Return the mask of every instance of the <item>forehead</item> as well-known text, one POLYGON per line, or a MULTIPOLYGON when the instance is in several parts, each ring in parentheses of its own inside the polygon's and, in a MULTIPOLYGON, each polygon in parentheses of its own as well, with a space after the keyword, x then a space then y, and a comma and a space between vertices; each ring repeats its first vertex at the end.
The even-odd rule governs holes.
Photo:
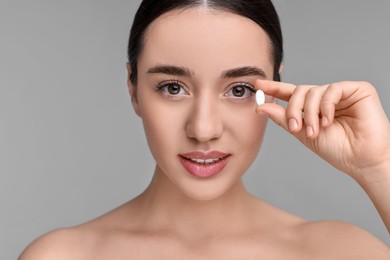
POLYGON ((211 10, 200 7, 171 11, 159 17, 150 24, 145 34, 143 50, 139 58, 139 65, 143 64, 172 63, 191 68, 197 71, 218 69, 222 70, 232 66, 245 66, 252 65, 261 66, 265 71, 270 70, 271 75, 273 69, 270 42, 269 38, 263 29, 257 24, 248 18, 228 12, 217 10, 211 10))

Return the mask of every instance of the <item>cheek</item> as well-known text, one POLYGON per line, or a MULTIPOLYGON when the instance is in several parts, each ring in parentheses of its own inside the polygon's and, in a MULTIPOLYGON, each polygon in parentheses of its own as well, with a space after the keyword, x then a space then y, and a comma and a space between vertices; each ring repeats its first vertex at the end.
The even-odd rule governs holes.
POLYGON ((237 139, 244 144, 248 145, 252 144, 256 146, 257 142, 261 142, 265 129, 267 122, 267 117, 257 114, 255 111, 256 106, 254 102, 246 105, 227 106, 225 110, 225 120, 227 127, 234 136, 237 139))
POLYGON ((268 119, 265 115, 259 115, 254 112, 251 119, 247 126, 247 134, 245 137, 245 141, 247 141, 250 146, 252 150, 251 152, 257 153, 262 143, 267 123, 268 119))
POLYGON ((232 145, 234 145, 235 155, 241 163, 239 167, 246 170, 255 159, 260 149, 263 139, 267 123, 268 120, 266 116, 255 113, 255 105, 251 105, 245 109, 241 107, 241 109, 231 107, 229 112, 229 116, 226 120, 226 133, 231 136, 229 139, 232 145))
POLYGON ((233 153, 234 162, 230 166, 230 171, 234 173, 235 176, 241 176, 245 173, 256 158, 260 149, 263 139, 268 119, 263 115, 256 114, 255 109, 256 105, 253 104, 245 108, 243 107, 230 107, 230 109, 225 111, 230 114, 225 120, 225 134, 226 138, 225 139, 229 147, 233 153))
POLYGON ((147 99, 143 99, 140 107, 141 111, 142 119, 147 140, 151 151, 155 159, 159 158, 161 153, 168 153, 173 152, 177 153, 177 144, 182 140, 185 133, 183 132, 184 127, 185 113, 183 109, 179 109, 177 105, 164 103, 149 96, 147 99))

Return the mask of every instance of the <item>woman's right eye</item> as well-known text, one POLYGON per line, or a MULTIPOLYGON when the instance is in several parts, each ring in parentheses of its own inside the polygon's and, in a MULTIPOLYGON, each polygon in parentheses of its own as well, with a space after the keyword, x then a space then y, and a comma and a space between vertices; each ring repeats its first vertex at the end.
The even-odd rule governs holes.
POLYGON ((188 95, 188 93, 180 83, 176 82, 164 82, 166 83, 161 83, 157 88, 158 91, 162 91, 164 94, 165 95, 172 97, 178 97, 186 95, 188 95))

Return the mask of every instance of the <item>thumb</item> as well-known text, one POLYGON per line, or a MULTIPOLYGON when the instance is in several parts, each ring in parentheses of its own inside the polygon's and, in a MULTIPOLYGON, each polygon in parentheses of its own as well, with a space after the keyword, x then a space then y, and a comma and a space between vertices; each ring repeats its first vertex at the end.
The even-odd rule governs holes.
POLYGON ((275 103, 266 103, 256 107, 256 113, 260 114, 264 113, 270 117, 274 122, 289 132, 288 127, 288 125, 286 117, 286 109, 280 105, 279 105, 275 103))

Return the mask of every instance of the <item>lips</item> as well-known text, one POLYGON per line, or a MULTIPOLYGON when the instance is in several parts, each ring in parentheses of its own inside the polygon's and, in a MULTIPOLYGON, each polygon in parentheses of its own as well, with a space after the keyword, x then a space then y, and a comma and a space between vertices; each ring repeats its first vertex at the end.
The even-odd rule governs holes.
POLYGON ((183 154, 179 154, 180 161, 186 170, 191 174, 195 176, 204 178, 209 177, 216 175, 222 171, 228 162, 231 155, 229 154, 217 151, 213 151, 205 153, 206 152, 200 152, 196 151, 198 152, 194 152, 183 154))

